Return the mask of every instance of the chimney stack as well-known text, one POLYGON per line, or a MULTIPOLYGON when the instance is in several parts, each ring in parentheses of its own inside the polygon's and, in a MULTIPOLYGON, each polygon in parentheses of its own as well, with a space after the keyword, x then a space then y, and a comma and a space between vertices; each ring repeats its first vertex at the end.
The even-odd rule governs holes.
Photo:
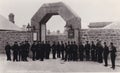
POLYGON ((11 13, 9 15, 9 21, 12 21, 10 22, 15 23, 14 19, 14 15, 15 14, 11 13))

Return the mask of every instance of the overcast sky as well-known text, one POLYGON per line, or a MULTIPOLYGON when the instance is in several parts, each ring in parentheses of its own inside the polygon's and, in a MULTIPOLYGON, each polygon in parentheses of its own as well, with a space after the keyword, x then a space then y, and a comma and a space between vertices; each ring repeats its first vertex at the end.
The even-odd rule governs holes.
MULTIPOLYGON (((8 18, 9 13, 14 13, 15 15, 15 23, 19 26, 26 25, 31 22, 30 21, 30 20, 36 11, 40 8, 42 4, 52 2, 57 2, 61 1, 63 2, 73 10, 82 20, 82 28, 87 28, 87 25, 91 22, 97 22, 116 21, 120 21, 120 0, 0 0, 0 14, 7 18, 8 18)), ((55 16, 51 18, 48 22, 49 25, 47 25, 49 29, 53 31, 59 29, 62 31, 63 31, 63 26, 65 25, 65 21, 59 16, 55 16), (59 25, 54 25, 56 24, 61 24, 59 25), (52 27, 55 26, 56 28, 52 27)))

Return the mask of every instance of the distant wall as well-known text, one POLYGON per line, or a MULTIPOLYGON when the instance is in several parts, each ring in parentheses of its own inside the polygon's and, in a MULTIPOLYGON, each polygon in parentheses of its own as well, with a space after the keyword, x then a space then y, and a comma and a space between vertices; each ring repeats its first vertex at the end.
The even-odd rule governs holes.
MULTIPOLYGON (((84 45, 86 42, 87 41, 92 42, 90 41, 94 41, 96 44, 98 38, 102 43, 102 46, 104 42, 107 42, 108 47, 110 44, 110 42, 113 42, 116 47, 118 52, 117 53, 118 57, 117 55, 117 59, 119 59, 120 61, 120 29, 83 29, 79 32, 81 32, 81 40, 84 45)), ((67 38, 66 40, 67 36, 65 35, 59 35, 61 36, 55 35, 48 35, 47 37, 46 35, 46 40, 53 41, 61 41, 61 40, 65 42, 67 42, 67 38)))
POLYGON ((27 41, 32 42, 32 33, 31 32, 21 31, 0 31, 0 53, 3 53, 4 52, 4 48, 6 44, 6 42, 9 42, 11 46, 12 44, 13 46, 13 44, 15 41, 20 42, 27 40, 27 41))
POLYGON ((82 29, 81 32, 81 39, 84 44, 86 41, 91 41, 89 42, 94 41, 96 44, 97 39, 101 40, 102 44, 105 42, 107 42, 107 46, 108 44, 109 46, 110 42, 113 42, 118 49, 120 49, 120 29, 82 29))
POLYGON ((46 38, 47 41, 51 41, 51 44, 54 40, 56 42, 61 41, 66 42, 68 40, 66 38, 68 37, 65 35, 47 35, 46 38))

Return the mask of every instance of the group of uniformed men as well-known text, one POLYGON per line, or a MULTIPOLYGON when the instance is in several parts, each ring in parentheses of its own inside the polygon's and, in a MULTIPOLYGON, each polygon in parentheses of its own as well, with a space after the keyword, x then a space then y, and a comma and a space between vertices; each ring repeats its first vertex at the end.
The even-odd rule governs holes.
POLYGON ((107 63, 109 52, 110 54, 112 66, 111 68, 115 69, 115 64, 116 52, 116 48, 111 41, 109 48, 106 43, 105 41, 103 46, 101 43, 101 41, 97 41, 96 46, 95 43, 92 41, 90 44, 89 41, 86 41, 86 43, 84 46, 81 42, 78 46, 75 41, 73 42, 68 41, 67 43, 62 42, 64 41, 58 42, 53 41, 53 42, 52 46, 49 41, 43 42, 45 41, 39 42, 41 41, 34 41, 32 45, 29 44, 28 41, 24 41, 26 42, 21 42, 19 45, 16 41, 13 46, 9 46, 11 45, 7 42, 7 45, 5 47, 7 58, 7 60, 11 60, 11 53, 10 51, 12 48, 13 52, 13 61, 28 61, 27 59, 30 49, 32 52, 32 59, 33 61, 38 60, 44 61, 42 60, 47 59, 51 58, 50 57, 50 53, 52 53, 52 57, 53 59, 60 58, 62 59, 60 60, 69 61, 78 61, 78 60, 82 61, 86 60, 87 61, 95 61, 101 63, 103 63, 103 59, 105 63, 105 66, 108 66, 108 61, 107 63))

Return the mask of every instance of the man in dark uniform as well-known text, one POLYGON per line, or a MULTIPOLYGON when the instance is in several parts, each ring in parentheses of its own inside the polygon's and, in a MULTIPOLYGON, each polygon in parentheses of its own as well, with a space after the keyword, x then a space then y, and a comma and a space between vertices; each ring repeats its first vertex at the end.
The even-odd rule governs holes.
POLYGON ((79 50, 78 48, 79 53, 79 57, 80 61, 83 61, 84 59, 84 44, 83 46, 82 41, 79 45, 79 50))
POLYGON ((111 68, 115 69, 115 65, 116 53, 117 52, 116 48, 111 41, 110 46, 110 54, 112 66, 111 68))
POLYGON ((21 60, 24 61, 25 57, 24 59, 25 55, 24 57, 25 52, 24 49, 25 51, 24 42, 21 42, 19 47, 21 50, 21 60))
POLYGON ((28 41, 26 41, 25 46, 26 44, 27 54, 27 58, 29 55, 29 51, 30 45, 28 41))
POLYGON ((86 61, 89 61, 90 59, 90 46, 89 41, 86 41, 85 47, 85 51, 86 61))
POLYGON ((5 48, 7 59, 7 61, 11 61, 11 47, 9 43, 7 41, 5 48))
POLYGON ((45 53, 44 55, 45 51, 45 45, 44 41, 41 42, 40 53, 40 60, 43 61, 44 61, 44 59, 45 53))
POLYGON ((47 41, 45 41, 44 46, 45 49, 43 50, 45 51, 44 54, 44 58, 47 59, 47 52, 48 50, 47 45, 47 41))
POLYGON ((62 60, 64 59, 64 55, 65 47, 63 41, 61 41, 61 46, 60 44, 61 48, 62 60))
POLYGON ((52 51, 53 59, 56 59, 56 51, 57 53, 56 48, 57 47, 55 41, 53 41, 52 47, 52 51))
POLYGON ((97 45, 97 49, 98 53, 97 51, 98 55, 98 61, 99 63, 103 63, 103 46, 101 45, 101 41, 99 41, 99 43, 97 45))
POLYGON ((105 65, 103 66, 108 66, 108 59, 109 49, 107 45, 106 46, 106 42, 104 42, 103 54, 105 65))
POLYGON ((22 43, 23 45, 22 41, 19 46, 18 55, 18 61, 21 61, 22 59, 22 43))
POLYGON ((66 42, 64 46, 65 50, 65 57, 64 61, 67 61, 68 59, 68 53, 69 55, 68 48, 69 48, 67 43, 66 42))
POLYGON ((32 55, 32 60, 35 61, 36 56, 36 52, 37 46, 36 42, 34 41, 31 47, 32 54, 33 56, 32 55))
POLYGON ((72 41, 71 40, 71 44, 67 45, 69 46, 69 59, 67 60, 72 61, 74 57, 73 56, 73 52, 74 46, 72 41))
POLYGON ((95 61, 96 55, 95 56, 96 48, 96 47, 93 41, 92 40, 91 49, 91 60, 94 61, 95 61))
POLYGON ((24 56, 26 62, 27 60, 28 62, 27 58, 29 54, 30 43, 29 45, 28 41, 25 41, 24 47, 25 51, 24 49, 25 55, 24 53, 25 58, 24 56))
POLYGON ((19 47, 17 42, 16 41, 12 47, 13 53, 13 61, 18 61, 18 51, 19 47))
POLYGON ((48 40, 46 43, 46 59, 49 59, 51 49, 50 42, 48 40))
POLYGON ((57 58, 61 58, 61 49, 59 41, 57 44, 57 58))
POLYGON ((40 57, 39 53, 40 55, 39 49, 40 51, 40 43, 41 42, 37 41, 36 48, 36 60, 39 60, 39 55, 40 57))
POLYGON ((72 58, 73 56, 73 61, 77 61, 78 59, 78 47, 75 41, 74 40, 73 46, 72 50, 73 48, 73 55, 72 58))

